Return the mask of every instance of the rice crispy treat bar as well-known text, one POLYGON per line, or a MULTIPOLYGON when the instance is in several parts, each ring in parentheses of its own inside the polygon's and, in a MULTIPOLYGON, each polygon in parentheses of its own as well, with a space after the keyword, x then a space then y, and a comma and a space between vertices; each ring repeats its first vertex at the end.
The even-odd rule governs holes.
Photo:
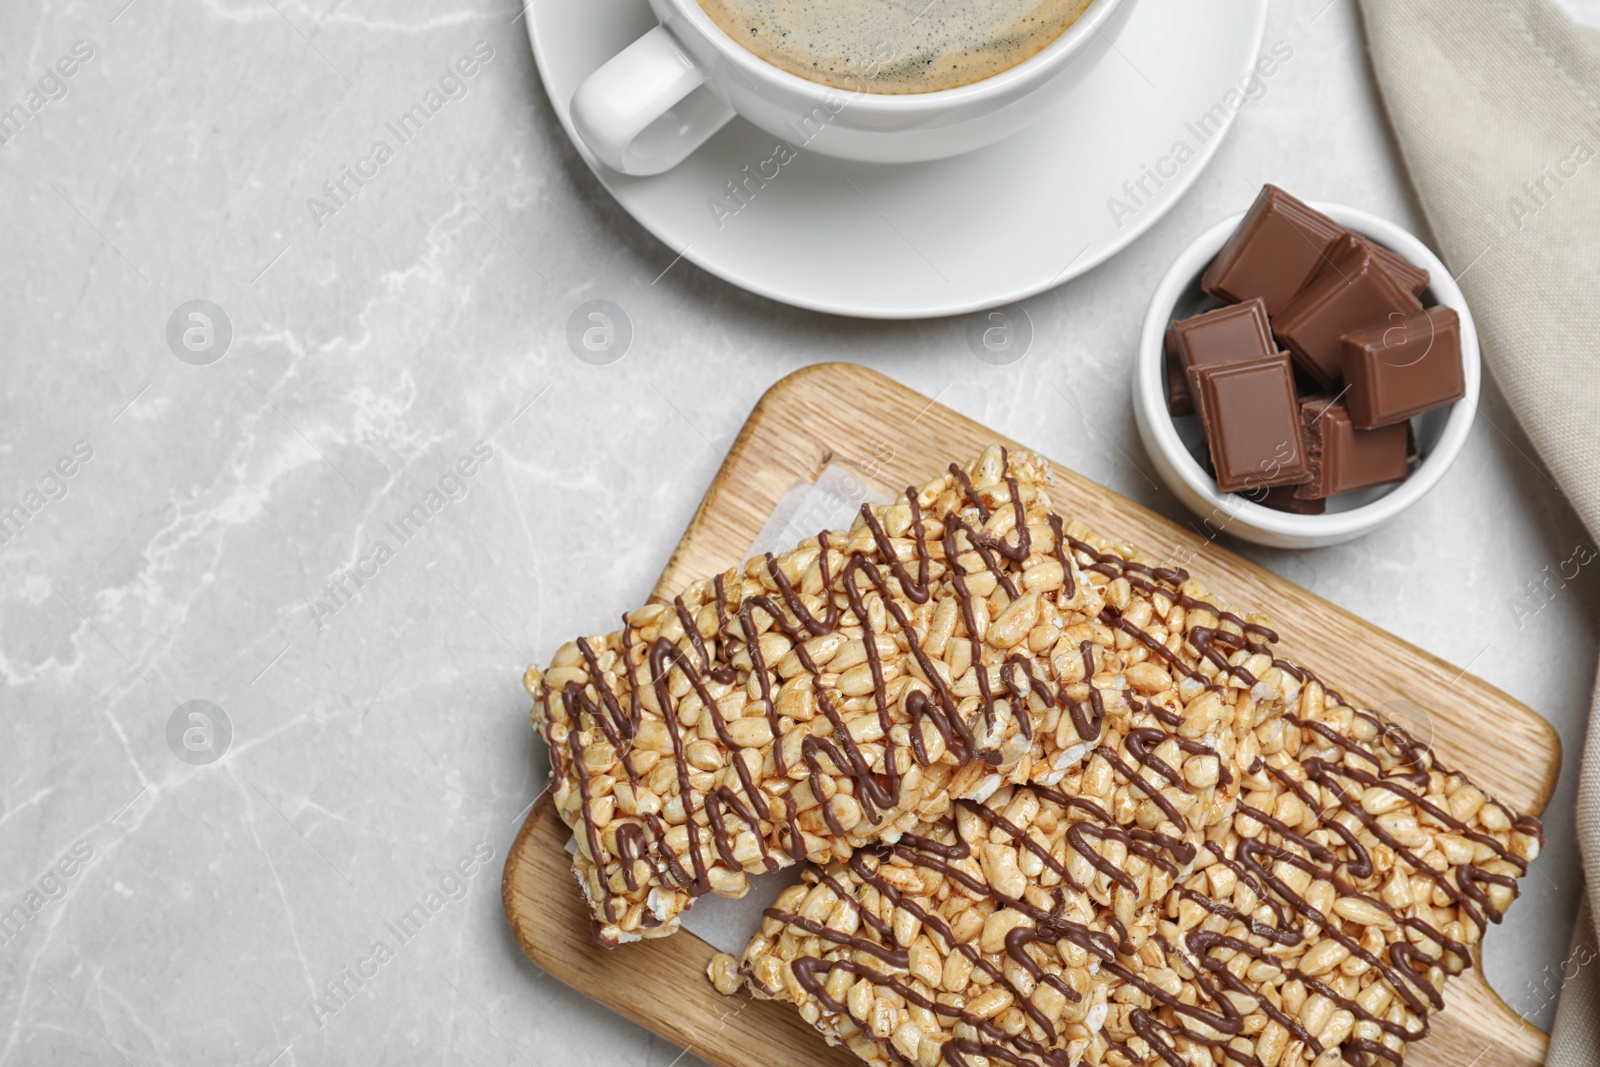
POLYGON ((1515 816, 1401 730, 1351 708, 1311 678, 1294 712, 1261 730, 1263 754, 1246 773, 1233 822, 1207 844, 1191 876, 1169 894, 1158 931, 1132 957, 1105 968, 1123 981, 1112 993, 1106 1022, 1087 1058, 1094 1063, 1296 1067, 1345 1063, 1365 1067, 1402 1062, 1407 1045, 1428 1035, 1428 1013, 1442 1008, 1445 980, 1470 966, 1469 949, 1516 898, 1516 882, 1541 848, 1542 832, 1536 819, 1515 816))
POLYGON ((1189 577, 1110 545, 1051 510, 1048 469, 1039 457, 993 448, 886 507, 865 507, 849 533, 819 535, 786 554, 762 557, 624 617, 623 630, 565 645, 545 671, 531 666, 525 678, 535 724, 550 745, 555 804, 577 839, 573 868, 593 912, 596 938, 605 945, 675 932, 681 913, 706 891, 740 897, 749 876, 805 859, 825 863, 938 816, 954 798, 984 798, 1006 782, 1058 783, 1102 738, 1107 716, 1122 706, 1162 721, 1229 760, 1237 708, 1267 715, 1298 683, 1265 652, 1273 634, 1262 618, 1242 618, 1211 602, 1189 577))

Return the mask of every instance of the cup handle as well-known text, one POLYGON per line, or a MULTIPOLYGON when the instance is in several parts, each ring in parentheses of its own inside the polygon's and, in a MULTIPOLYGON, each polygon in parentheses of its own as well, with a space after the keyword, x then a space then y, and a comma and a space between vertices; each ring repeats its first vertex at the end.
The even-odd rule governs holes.
POLYGON ((629 175, 654 175, 676 166, 735 115, 732 107, 711 92, 695 93, 707 77, 663 26, 657 26, 589 75, 573 94, 570 113, 577 133, 598 158, 610 168, 629 175))

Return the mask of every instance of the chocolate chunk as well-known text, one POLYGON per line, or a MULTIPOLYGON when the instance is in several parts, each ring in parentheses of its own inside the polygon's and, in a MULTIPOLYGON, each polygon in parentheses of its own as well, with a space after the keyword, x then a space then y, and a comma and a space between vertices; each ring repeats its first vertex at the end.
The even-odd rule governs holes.
POLYGON ((1434 306, 1397 322, 1382 323, 1348 334, 1341 345, 1343 372, 1350 386, 1346 403, 1353 425, 1362 430, 1393 425, 1466 395, 1460 341, 1459 315, 1448 307, 1434 306))
POLYGON ((1253 298, 1246 302, 1208 311, 1173 324, 1175 347, 1185 374, 1192 367, 1243 361, 1273 354, 1279 350, 1273 341, 1264 300, 1253 298))
POLYGON ((1282 352, 1252 360, 1191 368, 1188 373, 1191 394, 1204 425, 1209 450, 1219 489, 1224 492, 1254 491, 1261 488, 1305 482, 1311 477, 1302 441, 1302 429, 1288 354, 1282 352))
POLYGON ((1299 402, 1305 450, 1312 480, 1295 488, 1295 495, 1303 499, 1320 499, 1343 493, 1404 480, 1408 474, 1408 424, 1398 424, 1375 430, 1360 430, 1354 426, 1344 405, 1324 398, 1307 398, 1299 402))
POLYGON ((1276 315, 1321 267, 1328 248, 1348 231, 1276 186, 1266 184, 1236 230, 1207 269, 1200 284, 1207 293, 1234 303, 1261 297, 1269 315, 1276 315))
POLYGON ((1176 417, 1194 415, 1194 410, 1185 372, 1177 354, 1174 324, 1169 324, 1164 336, 1163 353, 1163 363, 1166 380, 1167 400, 1170 414, 1176 417))
POLYGON ((1273 321, 1274 332, 1298 363, 1324 389, 1334 393, 1342 372, 1341 336, 1374 325, 1394 326, 1422 309, 1419 300, 1390 276, 1369 248, 1359 244, 1343 246, 1331 259, 1330 266, 1290 301, 1273 321))
POLYGON ((1334 269, 1335 260, 1351 254, 1356 248, 1364 248, 1370 251, 1380 266, 1403 288, 1419 297, 1428 288, 1430 276, 1427 270, 1413 264, 1408 260, 1362 236, 1346 231, 1327 251, 1321 267, 1316 271, 1308 285, 1315 281, 1325 273, 1334 269))
POLYGON ((1307 499, 1298 496, 1298 486, 1281 486, 1267 489, 1259 499, 1253 498, 1254 502, 1269 508, 1289 513, 1315 515, 1324 513, 1326 509, 1326 501, 1322 498, 1307 499))

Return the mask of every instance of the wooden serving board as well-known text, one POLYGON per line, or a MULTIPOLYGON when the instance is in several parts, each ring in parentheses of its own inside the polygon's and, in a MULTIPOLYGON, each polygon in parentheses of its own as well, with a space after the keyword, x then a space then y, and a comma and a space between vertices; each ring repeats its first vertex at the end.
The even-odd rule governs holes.
MULTIPOLYGON (((1233 605, 1264 610, 1277 622, 1287 657, 1310 666, 1358 704, 1373 707, 1402 696, 1431 711, 1434 746, 1441 756, 1520 811, 1541 813, 1554 787, 1560 760, 1559 737, 1541 717, 1504 693, 1186 529, 1075 473, 1066 464, 1055 464, 1054 504, 1103 534, 1138 545, 1153 556, 1180 559, 1207 587, 1233 605)), ((890 497, 993 444, 1023 447, 875 372, 849 364, 820 364, 791 375, 770 388, 755 407, 656 587, 655 597, 669 599, 694 580, 738 564, 783 495, 798 482, 814 480, 828 463, 844 463, 890 497)), ((606 951, 595 944, 564 846, 570 836, 546 794, 534 807, 507 858, 502 898, 513 933, 528 957, 546 972, 717 1067, 839 1067, 860 1062, 844 1049, 829 1048, 790 1005, 719 996, 704 976, 715 949, 689 932, 606 951)), ((1447 1010, 1433 1017, 1433 1033, 1407 1056, 1413 1067, 1537 1067, 1544 1059, 1547 1036, 1518 1017, 1485 983, 1478 968, 1449 983, 1447 1010)))

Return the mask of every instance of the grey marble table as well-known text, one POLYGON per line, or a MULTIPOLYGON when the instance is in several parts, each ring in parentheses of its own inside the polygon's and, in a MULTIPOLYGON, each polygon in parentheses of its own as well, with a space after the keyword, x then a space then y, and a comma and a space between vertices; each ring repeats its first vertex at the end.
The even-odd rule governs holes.
MULTIPOLYGON (((1420 225, 1369 77, 1353 0, 1278 5, 1267 34, 1296 53, 1172 216, 1105 267, 1026 303, 1037 337, 1025 361, 1000 369, 972 358, 959 321, 883 324, 835 319, 769 304, 679 262, 611 202, 567 143, 538 84, 514 1, 97 0, 0 8, 0 108, 24 107, 0 148, 4 381, 0 421, 0 513, 23 507, 0 553, 0 1064, 667 1064, 693 1061, 538 973, 512 944, 499 909, 498 868, 546 769, 527 722, 520 671, 575 632, 598 632, 646 594, 752 403, 780 375, 824 358, 865 362, 1175 518, 1182 507, 1153 482, 1125 402, 1134 336, 1151 286, 1174 252, 1266 180, 1420 225), (348 204, 314 218, 306 202, 368 155, 383 123, 474 47, 490 54, 444 116, 396 151, 348 204), (570 311, 591 298, 624 305, 637 331, 625 360, 603 368, 574 359, 563 336, 570 311), (175 358, 191 300, 222 308, 232 337, 220 361, 175 358), (1093 425, 1036 383, 1070 378, 1093 425)), ((1341 548, 1299 553, 1245 551, 1271 568, 1508 690, 1556 723, 1568 745, 1566 774, 1549 816, 1550 848, 1509 921, 1486 941, 1488 974, 1515 1007, 1546 1023, 1580 885, 1569 806, 1598 633, 1594 568, 1561 587, 1545 582, 1586 538, 1492 388, 1462 459, 1431 497, 1383 532, 1341 548)))

